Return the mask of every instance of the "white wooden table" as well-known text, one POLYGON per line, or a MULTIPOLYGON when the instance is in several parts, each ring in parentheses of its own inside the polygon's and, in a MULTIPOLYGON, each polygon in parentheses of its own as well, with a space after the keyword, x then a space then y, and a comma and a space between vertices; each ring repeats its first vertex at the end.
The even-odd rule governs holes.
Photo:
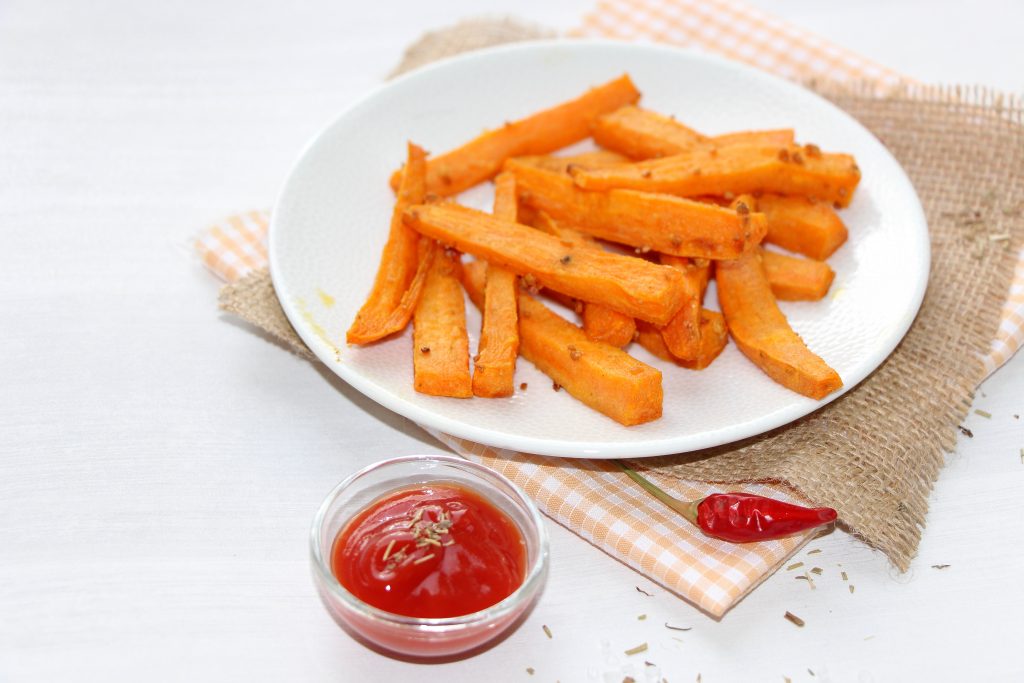
MULTIPOLYGON (((823 552, 797 558, 824 570, 815 589, 781 571, 717 623, 554 524, 548 589, 527 622, 499 645, 469 660, 426 666, 385 658, 349 640, 320 608, 307 570, 306 533, 313 512, 328 488, 356 467, 391 455, 440 450, 418 427, 378 407, 332 376, 284 352, 215 310, 216 283, 189 254, 189 235, 224 213, 268 205, 303 143, 352 100, 381 80, 420 31, 469 15, 511 13, 557 28, 571 28, 592 2, 536 0, 362 3, 219 0, 187 3, 4 0, 0 13, 0 681, 481 681, 554 681, 687 680, 844 681, 1022 679, 1024 667, 1019 651, 1024 521, 1019 502, 1024 494, 1024 422, 1024 356, 1019 356, 984 385, 975 403, 993 418, 968 417, 975 438, 963 439, 938 481, 918 558, 909 574, 897 575, 883 556, 840 532, 812 544, 823 552), (781 617, 788 609, 807 621, 800 630, 781 617), (628 658, 623 651, 644 641, 649 652, 628 658), (665 621, 693 630, 668 632, 665 621)), ((984 83, 1018 93, 1024 90, 1023 5, 995 0, 935 2, 758 0, 765 8, 923 81, 984 83)))

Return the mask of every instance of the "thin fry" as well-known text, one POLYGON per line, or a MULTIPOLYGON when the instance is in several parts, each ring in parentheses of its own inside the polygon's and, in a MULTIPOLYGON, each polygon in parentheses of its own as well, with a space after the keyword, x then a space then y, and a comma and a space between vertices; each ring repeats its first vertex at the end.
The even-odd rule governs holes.
POLYGON ((761 265, 759 253, 755 252, 731 261, 722 261, 716 264, 716 278, 719 301, 730 332, 741 351, 756 365, 777 382, 796 392, 814 399, 820 399, 842 387, 842 381, 837 373, 809 349, 792 329, 777 304, 761 265))
POLYGON ((409 206, 423 202, 425 195, 425 151, 409 142, 407 163, 402 178, 402 184, 392 215, 389 237, 384 247, 374 284, 369 295, 346 334, 346 342, 353 344, 365 344, 379 340, 404 329, 413 315, 434 254, 429 242, 421 244, 421 238, 403 223, 402 214, 409 206))
POLYGON ((520 224, 501 220, 491 215, 456 205, 418 205, 406 212, 406 223, 421 233, 524 276, 524 283, 534 283, 585 301, 603 304, 625 314, 663 324, 673 317, 682 303, 682 276, 677 271, 634 258, 580 247, 520 224))
MULTIPOLYGON (((500 128, 489 131, 455 149, 431 159, 427 166, 427 191, 443 196, 454 195, 496 175, 506 159, 516 156, 546 154, 589 137, 591 122, 598 116, 639 100, 640 94, 628 76, 624 75, 588 91, 579 97, 513 122, 507 122, 500 128)), ((400 181, 400 170, 391 177, 391 188, 397 188, 400 181)))
MULTIPOLYGON (((663 398, 661 372, 637 360, 616 347, 588 339, 581 329, 557 315, 527 293, 520 291, 519 298, 520 354, 584 404, 627 426, 649 422, 661 416, 663 398)), ((463 283, 471 299, 478 306, 482 304, 484 269, 478 261, 466 265, 463 274, 463 283)))
MULTIPOLYGON (((474 361, 472 387, 474 395, 487 398, 511 396, 514 391, 514 375, 519 343, 517 314, 517 294, 518 282, 515 273, 498 266, 488 266, 485 289, 485 304, 482 310, 482 324, 477 356, 474 361)), ((515 222, 517 216, 515 182, 514 176, 504 173, 497 176, 494 203, 494 216, 515 222)))
POLYGON ((666 195, 624 190, 605 192, 585 192, 576 187, 571 179, 560 173, 555 173, 511 159, 505 167, 516 175, 519 199, 535 209, 544 211, 556 220, 599 238, 644 249, 680 256, 716 259, 735 258, 761 241, 768 228, 764 215, 753 213, 741 217, 729 209, 666 195))
POLYGON ((707 195, 727 196, 745 193, 771 193, 823 199, 844 206, 848 204, 860 180, 860 171, 850 154, 809 153, 801 146, 755 145, 732 145, 719 148, 700 148, 675 156, 601 169, 571 168, 570 172, 579 187, 593 192, 620 189, 665 193, 688 197, 707 195))
POLYGON ((602 147, 639 160, 675 155, 701 147, 717 147, 741 144, 793 144, 795 132, 791 129, 756 131, 746 131, 711 137, 707 137, 671 118, 636 106, 629 105, 597 118, 592 125, 592 134, 596 142, 602 147))
POLYGON ((695 261, 691 259, 662 254, 660 258, 662 264, 675 268, 684 275, 683 281, 686 294, 683 306, 673 319, 661 329, 661 333, 670 352, 679 359, 691 360, 696 359, 701 347, 700 325, 703 297, 709 277, 710 262, 706 260, 695 261))
POLYGON ((472 396, 472 390, 469 363, 469 347, 465 321, 464 301, 460 288, 461 263, 457 254, 441 253, 434 259, 414 316, 413 350, 414 368, 414 387, 416 391, 430 395, 467 398, 472 396))

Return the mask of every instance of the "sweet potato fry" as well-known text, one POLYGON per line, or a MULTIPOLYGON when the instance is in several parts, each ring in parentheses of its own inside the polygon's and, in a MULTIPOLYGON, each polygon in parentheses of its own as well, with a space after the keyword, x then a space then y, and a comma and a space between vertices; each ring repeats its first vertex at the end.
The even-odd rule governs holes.
MULTIPOLYGON (((635 359, 617 347, 590 340, 580 328, 557 315, 527 293, 520 291, 519 298, 520 353, 570 394, 588 406, 627 426, 648 422, 659 418, 662 413, 663 396, 661 372, 635 359)), ((464 270, 463 282, 470 297, 478 306, 482 303, 483 269, 476 263, 469 263, 464 270)))
POLYGON ((728 333, 724 318, 719 312, 702 309, 700 317, 700 343, 698 351, 693 359, 687 360, 674 356, 665 343, 663 332, 649 323, 637 321, 637 342, 655 356, 691 370, 702 370, 709 366, 718 356, 727 345, 728 333))
MULTIPOLYGON (((546 154, 589 137, 591 122, 598 116, 639 100, 640 93, 626 74, 616 79, 590 90, 579 97, 485 133, 458 148, 431 159, 427 166, 427 191, 443 196, 454 195, 494 176, 507 158, 524 155, 546 154)), ((401 173, 396 171, 391 180, 392 188, 398 188, 401 173)))
POLYGON ((661 254, 660 259, 662 264, 675 268, 684 275, 685 299, 684 305, 672 320, 660 330, 670 353, 680 359, 691 360, 696 358, 701 349, 701 316, 703 297, 710 274, 710 262, 706 260, 695 261, 687 258, 661 254))
MULTIPOLYGON (((631 316, 618 312, 599 304, 584 302, 581 311, 584 331, 590 339, 607 343, 621 348, 632 341, 636 328, 635 321, 631 316)), ((539 212, 534 226, 554 236, 583 248, 603 251, 600 245, 590 236, 573 229, 560 225, 544 212, 539 212)))
MULTIPOLYGON (((519 345, 517 311, 517 296, 518 282, 515 273, 498 266, 491 265, 486 268, 485 302, 482 311, 482 323, 478 352, 475 357, 472 385, 474 395, 487 398, 511 396, 514 390, 514 374, 519 345)), ((496 179, 493 215, 506 220, 515 221, 517 216, 517 202, 514 176, 503 172, 496 179)))
POLYGON ((760 253, 754 252, 735 260, 721 261, 716 264, 716 278, 719 301, 730 332, 742 352, 775 381, 796 392, 814 399, 820 399, 842 386, 842 380, 837 373, 809 349, 792 329, 777 304, 761 265, 760 253))
POLYGON ((789 197, 765 194, 758 199, 758 210, 766 215, 768 222, 766 241, 817 260, 825 260, 847 240, 848 230, 831 205, 826 202, 816 202, 800 197, 789 197))
POLYGON ((768 145, 754 146, 731 145, 715 149, 701 148, 679 155, 602 169, 571 168, 570 172, 579 188, 594 191, 621 189, 666 193, 681 196, 717 195, 721 196, 763 192, 823 199, 844 206, 848 204, 860 179, 860 172, 851 155, 822 153, 814 147, 768 145))
POLYGON ((682 275, 675 270, 650 263, 641 259, 578 247, 537 230, 462 206, 461 205, 416 205, 405 213, 407 224, 420 233, 522 275, 527 286, 540 285, 582 300, 602 304, 625 314, 663 324, 672 318, 682 304, 682 275))
POLYGON ((535 209, 544 211, 557 221, 562 222, 586 233, 611 241, 674 255, 716 259, 735 258, 760 242, 766 231, 766 219, 762 215, 754 213, 742 216, 729 209, 661 194, 619 190, 607 192, 587 192, 577 188, 569 177, 510 159, 505 168, 515 173, 520 200, 535 209))
POLYGON ((822 299, 827 293, 836 274, 825 262, 787 255, 762 249, 762 265, 773 294, 777 300, 800 301, 813 301, 822 299))
POLYGON ((402 214, 409 206, 423 202, 425 195, 425 152, 419 147, 409 142, 407 161, 398 198, 392 214, 389 236, 384 248, 374 283, 369 295, 346 334, 346 341, 351 344, 367 344, 403 330, 413 315, 434 253, 431 242, 422 243, 419 235, 403 223, 402 214))
POLYGON ((566 173, 571 165, 589 169, 598 168, 605 168, 623 164, 627 164, 631 162, 630 158, 609 150, 599 150, 568 156, 552 156, 544 155, 515 157, 516 161, 528 164, 554 172, 566 173))
POLYGON ((465 398, 473 396, 469 365, 469 346, 465 320, 464 299, 459 285, 461 278, 461 265, 458 254, 439 253, 433 261, 414 316, 413 350, 415 391, 431 395, 465 398))
POLYGON ((746 131, 711 137, 705 136, 671 118, 632 105, 628 105, 597 118, 592 125, 592 135, 600 146, 638 160, 657 158, 679 154, 700 147, 717 147, 740 144, 771 145, 788 145, 794 142, 794 133, 792 129, 746 131))

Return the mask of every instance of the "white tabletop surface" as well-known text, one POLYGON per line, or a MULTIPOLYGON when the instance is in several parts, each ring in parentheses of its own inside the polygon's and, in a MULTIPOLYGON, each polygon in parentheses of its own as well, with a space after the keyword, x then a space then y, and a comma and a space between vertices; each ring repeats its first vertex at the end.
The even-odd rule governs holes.
MULTIPOLYGON (((839 531, 810 545, 822 553, 797 558, 824 570, 814 590, 785 571, 774 576, 717 623, 553 523, 548 589, 528 620, 505 640, 473 659, 420 666, 382 656, 353 642, 333 624, 316 599, 307 567, 306 532, 314 510, 332 485, 359 466, 391 455, 442 450, 413 424, 376 406, 327 373, 286 353, 215 309, 216 283, 188 253, 189 236, 224 213, 268 205, 305 140, 385 75, 420 31, 478 13, 517 15, 556 28, 571 28, 592 2, 537 0, 360 3, 217 0, 190 3, 6 0, 0 9, 0 681, 620 681, 628 674, 640 681, 816 680, 823 681, 1022 679, 1019 612, 1024 605, 1024 518, 1019 507, 1024 491, 1024 421, 1024 356, 1018 356, 983 386, 974 405, 993 415, 966 419, 975 436, 961 441, 936 485, 919 554, 908 574, 895 573, 884 556, 839 531), (800 630, 782 618, 788 609, 807 621, 800 630), (623 651, 645 641, 649 651, 629 658, 623 651), (665 621, 693 630, 669 632, 665 621)), ((923 81, 981 83, 1018 93, 1024 90, 1024 4, 994 0, 940 2, 760 0, 756 4, 923 81)))

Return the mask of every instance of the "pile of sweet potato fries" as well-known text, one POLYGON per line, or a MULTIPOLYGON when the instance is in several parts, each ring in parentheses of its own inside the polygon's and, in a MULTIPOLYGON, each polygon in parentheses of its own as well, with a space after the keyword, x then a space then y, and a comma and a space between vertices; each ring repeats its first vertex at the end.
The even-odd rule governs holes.
POLYGON ((406 164, 390 178, 398 196, 373 289, 346 335, 350 344, 369 344, 400 332, 412 319, 415 390, 427 394, 452 397, 506 397, 515 392, 515 362, 520 354, 575 398, 626 426, 644 423, 662 416, 662 372, 622 350, 634 341, 659 358, 691 370, 704 370, 721 353, 730 334, 742 352, 778 384, 817 400, 842 387, 840 376, 802 342, 778 307, 776 300, 818 300, 826 295, 835 274, 824 261, 847 240, 847 230, 834 209, 848 205, 861 176, 853 157, 795 143, 793 130, 762 130, 707 137, 668 117, 637 107, 640 93, 626 74, 576 98, 486 133, 428 161, 423 150, 410 142, 406 164), (447 198, 493 178, 496 186, 492 214, 458 205, 447 198), (471 373, 463 288, 482 313, 482 327, 471 373), (589 137, 602 149, 569 157, 546 156, 589 137), (577 311, 583 326, 573 323, 544 305, 543 295, 577 311), (716 279, 721 314, 703 307, 709 278, 716 279), (803 256, 762 249, 763 241, 803 256), (462 252, 476 257, 464 265, 462 252))

